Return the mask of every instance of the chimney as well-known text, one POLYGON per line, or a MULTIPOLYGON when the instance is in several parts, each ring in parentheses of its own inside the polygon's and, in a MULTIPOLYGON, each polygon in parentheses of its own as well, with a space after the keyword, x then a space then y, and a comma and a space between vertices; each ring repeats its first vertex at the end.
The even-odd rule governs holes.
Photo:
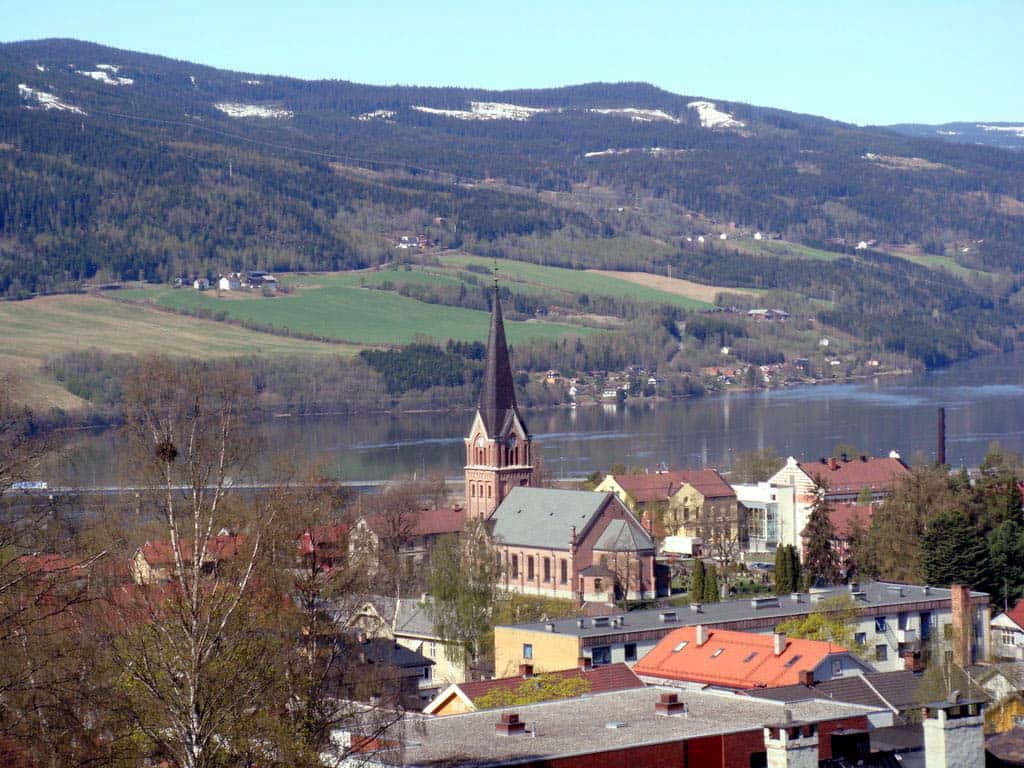
POLYGON ((953 663, 962 668, 969 666, 972 662, 972 608, 969 589, 966 585, 953 584, 950 589, 953 639, 953 663))
POLYGON ((707 643, 709 638, 709 630, 702 624, 698 624, 695 629, 696 637, 696 645, 699 647, 707 643))
POLYGON ((839 460, 835 457, 831 457, 828 461, 828 465, 831 470, 837 470, 839 467, 839 460))
POLYGON ((687 715, 687 707, 685 702, 679 702, 677 693, 661 693, 659 700, 655 704, 655 710, 657 714, 669 716, 682 714, 687 715))
POLYGON ((980 701, 965 701, 961 702, 939 702, 927 705, 923 710, 923 717, 925 752, 925 768, 969 768, 986 765, 984 741, 984 703, 980 701))
POLYGON ((785 651, 787 643, 785 633, 775 632, 773 635, 773 652, 775 656, 779 656, 785 651))
POLYGON ((525 723, 520 721, 517 713, 502 713, 500 720, 495 726, 496 732, 507 736, 521 734, 525 732, 525 723))
POLYGON ((946 436, 945 411, 944 407, 938 407, 937 432, 937 443, 936 462, 938 466, 944 466, 946 463, 946 436))
POLYGON ((592 669, 592 660, 590 657, 580 656, 577 660, 577 665, 580 670, 585 671, 592 669))
POLYGON ((814 683, 813 670, 800 670, 798 674, 799 684, 809 687, 813 686, 814 683))
POLYGON ((765 726, 764 731, 764 740, 767 756, 767 765, 779 768, 817 768, 819 755, 819 739, 816 724, 788 721, 780 724, 765 726))
POLYGON ((519 665, 519 674, 524 678, 529 678, 533 677, 533 665, 524 663, 519 665))

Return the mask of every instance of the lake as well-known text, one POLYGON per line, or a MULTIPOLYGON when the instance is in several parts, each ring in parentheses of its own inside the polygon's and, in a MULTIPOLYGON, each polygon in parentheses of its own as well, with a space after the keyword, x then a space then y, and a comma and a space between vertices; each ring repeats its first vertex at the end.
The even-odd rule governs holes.
MULTIPOLYGON (((917 375, 747 393, 728 393, 674 402, 527 410, 523 414, 550 471, 557 477, 578 477, 615 464, 684 467, 712 466, 727 469, 737 453, 773 446, 779 453, 809 460, 829 455, 838 442, 854 446, 860 454, 885 455, 896 449, 908 462, 916 451, 935 457, 937 407, 946 407, 947 461, 952 465, 978 466, 992 440, 1015 452, 1024 452, 1024 353, 978 359, 945 369, 917 375)), ((261 460, 266 468, 281 454, 291 454, 299 464, 320 465, 347 481, 372 481, 407 475, 441 472, 451 478, 461 478, 465 437, 473 414, 466 412, 288 418, 272 419, 258 426, 267 447, 261 460)), ((97 487, 118 483, 118 441, 113 431, 77 435, 66 459, 45 478, 53 484, 97 487)))

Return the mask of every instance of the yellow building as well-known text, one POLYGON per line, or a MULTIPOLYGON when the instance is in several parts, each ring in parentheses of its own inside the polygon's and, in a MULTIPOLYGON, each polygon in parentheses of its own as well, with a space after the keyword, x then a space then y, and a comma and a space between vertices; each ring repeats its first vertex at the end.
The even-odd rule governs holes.
POLYGON ((496 626, 495 631, 495 677, 506 677, 516 674, 522 664, 532 665, 535 673, 544 673, 568 669, 576 666, 580 657, 584 656, 581 637, 571 635, 513 626, 496 626))

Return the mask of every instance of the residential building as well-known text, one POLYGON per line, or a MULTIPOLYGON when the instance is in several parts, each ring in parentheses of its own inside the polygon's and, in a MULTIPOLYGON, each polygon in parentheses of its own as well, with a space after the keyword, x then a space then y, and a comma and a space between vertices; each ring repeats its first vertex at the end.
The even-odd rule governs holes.
POLYGON ((459 506, 451 507, 423 508, 415 510, 398 510, 360 517, 354 524, 350 537, 350 545, 353 550, 376 554, 382 547, 389 547, 400 556, 404 566, 409 569, 423 562, 431 549, 441 536, 461 533, 465 520, 465 511, 459 506))
POLYGON ((785 465, 767 482, 778 489, 777 499, 780 503, 779 545, 791 545, 801 551, 801 536, 812 508, 820 493, 824 493, 826 499, 832 503, 855 502, 864 494, 870 495, 872 502, 879 502, 892 493, 895 484, 910 472, 894 450, 887 458, 861 456, 852 460, 846 457, 822 459, 816 462, 799 462, 792 456, 788 458, 785 465))
POLYGON ((880 582, 869 582, 792 595, 760 597, 672 609, 638 610, 619 615, 569 618, 495 627, 495 658, 497 674, 511 675, 521 663, 532 663, 538 672, 564 669, 574 665, 578 657, 589 656, 595 665, 618 662, 635 664, 664 637, 678 628, 702 624, 708 627, 772 634, 777 624, 788 619, 806 617, 830 597, 853 595, 860 612, 853 630, 855 641, 869 656, 870 666, 878 672, 903 669, 935 633, 942 638, 967 637, 967 642, 956 653, 965 660, 989 660, 990 647, 988 627, 990 619, 989 596, 982 592, 969 592, 964 588, 947 589, 880 582), (967 629, 954 632, 955 621, 967 629), (528 646, 530 657, 524 658, 528 646))
POLYGON ((766 481, 753 484, 731 484, 738 503, 746 509, 747 551, 753 553, 773 553, 778 544, 779 498, 779 490, 766 481))
POLYGON ((647 682, 666 684, 674 681, 734 690, 792 685, 801 682, 807 684, 871 671, 846 649, 835 644, 820 641, 790 638, 780 632, 769 635, 714 628, 700 625, 680 628, 668 634, 634 666, 634 672, 647 682))
POLYGON ((1019 600, 1012 609, 999 614, 991 621, 992 643, 992 654, 994 659, 1010 661, 1024 661, 1024 600, 1019 600))
POLYGON ((218 289, 223 291, 240 290, 241 286, 241 282, 239 278, 235 273, 230 275, 222 275, 218 280, 217 285, 218 289))
POLYGON ((336 656, 344 662, 328 666, 326 688, 331 695, 358 700, 371 691, 382 698, 381 703, 386 706, 400 706, 407 709, 418 711, 432 698, 432 692, 423 693, 422 682, 430 680, 433 661, 393 640, 385 638, 357 637, 343 634, 335 638, 336 656), (360 668, 359 674, 351 674, 352 666, 358 664, 360 668))
MULTIPOLYGON (((860 504, 848 502, 838 502, 831 505, 830 516, 835 535, 831 542, 832 549, 836 552, 841 574, 847 574, 853 571, 852 552, 852 541, 856 531, 864 531, 869 527, 874 508, 871 504, 860 504)), ((806 528, 801 533, 801 559, 806 549, 806 528)))
POLYGON ((738 502, 735 491, 714 468, 694 470, 660 470, 652 473, 607 475, 595 490, 613 492, 634 514, 644 514, 652 518, 660 517, 668 534, 662 543, 663 552, 693 554, 695 550, 728 560, 747 545, 746 509, 738 502))
POLYGON ((339 523, 306 528, 300 536, 298 542, 298 557, 301 565, 307 568, 326 569, 334 568, 346 561, 349 553, 349 528, 347 524, 339 523))
POLYGON ((467 519, 482 519, 500 555, 504 572, 502 586, 508 590, 532 594, 604 602, 618 598, 647 599, 668 591, 668 585, 655 585, 654 544, 650 535, 628 509, 611 493, 533 488, 532 438, 518 409, 499 296, 495 286, 486 362, 477 410, 466 439, 465 506, 467 519))
MULTIPOLYGON (((517 676, 452 684, 438 694, 424 709, 424 714, 443 716, 477 711, 483 708, 481 701, 485 702, 488 695, 498 691, 512 693, 538 681, 538 677, 533 671, 532 666, 523 664, 517 676)), ((578 683, 570 689, 579 691, 576 695, 590 695, 645 687, 645 685, 626 664, 617 664, 595 667, 585 663, 573 668, 547 673, 543 676, 552 682, 574 681, 578 683)))
MULTIPOLYGON (((143 585, 155 584, 167 582, 172 577, 175 567, 175 551, 170 541, 166 540, 147 541, 135 553, 132 559, 131 570, 132 579, 136 584, 143 585)), ((211 537, 199 547, 200 568, 204 573, 213 574, 223 562, 235 556, 245 541, 245 536, 231 534, 223 530, 217 536, 211 537)), ((177 544, 182 567, 191 570, 194 558, 193 539, 180 539, 177 544)))
MULTIPOLYGON (((851 755, 851 732, 858 732, 857 745, 866 752, 869 708, 822 699, 784 704, 723 692, 681 691, 664 687, 645 687, 535 704, 440 717, 411 716, 386 736, 391 742, 375 751, 365 751, 357 757, 362 766, 480 766, 515 765, 561 768, 596 766, 727 768, 735 766, 802 766, 792 759, 799 748, 809 748, 815 768, 819 760, 851 755)), ((338 743, 353 744, 356 734, 335 733, 338 743)))

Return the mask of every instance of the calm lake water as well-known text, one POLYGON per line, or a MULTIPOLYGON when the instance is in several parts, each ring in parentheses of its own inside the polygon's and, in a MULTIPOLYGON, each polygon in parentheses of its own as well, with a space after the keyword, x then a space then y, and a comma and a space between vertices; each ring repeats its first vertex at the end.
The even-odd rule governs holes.
MULTIPOLYGON (((916 451, 935 456, 937 407, 946 407, 947 461, 952 465, 977 466, 992 440, 1015 452, 1024 452, 1024 353, 980 359, 939 371, 904 377, 890 377, 849 384, 810 386, 752 393, 732 393, 654 405, 592 406, 569 409, 532 409, 523 413, 552 474, 575 478, 618 462, 649 467, 662 462, 674 467, 731 466, 735 453, 773 447, 781 454, 813 459, 828 455, 838 442, 854 445, 861 454, 885 455, 894 448, 908 460, 916 451)), ((404 475, 440 472, 451 478, 461 477, 465 435, 473 414, 466 412, 347 417, 335 416, 275 419, 259 426, 267 447, 262 458, 267 468, 281 454, 291 455, 299 464, 319 464, 348 481, 382 480, 404 475)), ((119 477, 117 434, 110 431, 76 436, 66 459, 45 478, 55 484, 97 487, 117 484, 119 477)))

